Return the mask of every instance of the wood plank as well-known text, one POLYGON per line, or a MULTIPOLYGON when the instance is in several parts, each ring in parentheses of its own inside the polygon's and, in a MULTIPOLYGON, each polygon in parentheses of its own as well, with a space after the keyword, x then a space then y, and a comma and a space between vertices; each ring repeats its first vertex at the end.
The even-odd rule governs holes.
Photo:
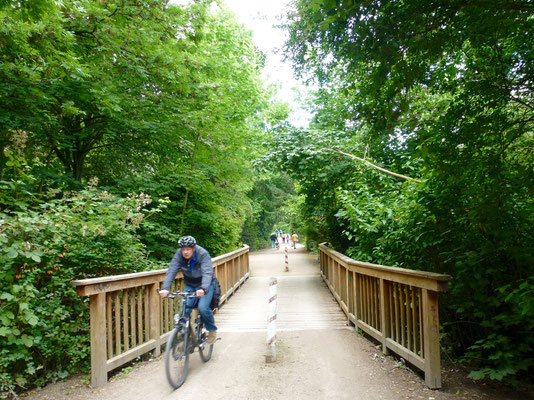
POLYGON ((388 327, 387 321, 389 320, 389 303, 387 299, 388 293, 388 282, 382 278, 379 283, 380 285, 380 325, 380 329, 382 336, 382 352, 387 355, 388 353, 388 348, 386 344, 386 340, 389 336, 388 327))
POLYGON ((422 358, 426 358, 425 351, 423 344, 423 340, 425 333, 425 329, 423 321, 423 297, 422 292, 423 294, 423 289, 418 289, 419 297, 419 311, 418 315, 419 321, 419 345, 420 355, 422 358))
MULTIPOLYGON (((169 330, 169 315, 171 311, 170 308, 170 304, 172 301, 172 299, 166 299, 162 300, 163 305, 164 306, 159 308, 162 309, 163 314, 162 323, 162 332, 165 332, 169 330)), ((175 285, 174 281, 173 284, 175 285)))
POLYGON ((151 340, 155 340, 157 344, 154 350, 154 356, 159 356, 160 354, 159 338, 160 334, 160 319, 161 299, 158 293, 159 289, 159 284, 153 284, 148 286, 149 308, 149 315, 150 337, 151 340))
POLYGON ((407 332, 407 341, 406 346, 409 350, 413 350, 412 343, 413 330, 412 319, 412 307, 411 303, 412 295, 412 288, 410 287, 406 287, 407 292, 406 299, 406 310, 407 332))
POLYGON ((423 271, 411 270, 402 268, 392 267, 356 261, 344 255, 329 248, 323 244, 320 244, 320 248, 324 249, 325 252, 329 254, 332 259, 346 263, 350 270, 366 275, 414 286, 420 287, 439 292, 448 290, 448 281, 452 278, 448 275, 440 274, 423 271))
POLYGON ((149 297, 149 286, 145 286, 143 287, 144 295, 144 342, 150 340, 150 324, 149 297))
POLYGON ((131 339, 132 347, 137 347, 136 328, 136 288, 132 288, 129 290, 130 298, 130 314, 131 330, 130 328, 131 334, 131 339))
POLYGON ((113 344, 112 315, 112 297, 111 293, 106 293, 106 308, 107 330, 107 358, 113 358, 113 344))
POLYGON ((398 288, 398 283, 394 283, 393 289, 395 290, 393 291, 394 297, 394 317, 395 333, 395 337, 392 339, 396 342, 398 342, 399 338, 399 324, 398 305, 399 301, 398 288))
POLYGON ((400 287, 400 307, 401 329, 401 339, 400 343, 403 347, 407 347, 406 344, 406 330, 405 309, 405 292, 406 286, 404 285, 399 285, 400 287))
POLYGON ((393 295, 394 283, 384 280, 388 283, 387 286, 388 290, 387 290, 389 305, 389 318, 388 337, 390 338, 392 337, 393 333, 394 322, 393 321, 394 316, 393 299, 393 295))
POLYGON ((360 266, 365 268, 369 268, 391 272, 398 272, 413 276, 417 276, 429 278, 444 281, 448 281, 452 278, 448 275, 424 271, 404 269, 404 268, 386 266, 359 261, 354 260, 347 256, 343 254, 331 249, 323 243, 318 246, 326 252, 332 259, 336 259, 349 265, 353 265, 360 266))
POLYGON ((364 321, 360 320, 357 320, 359 328, 371 336, 379 342, 382 342, 382 333, 371 326, 364 321))
MULTIPOLYGON (((76 291, 79 296, 88 296, 99 293, 126 289, 126 288, 142 286, 164 281, 167 269, 159 269, 161 270, 148 271, 126 274, 103 277, 78 280, 71 281, 70 284, 76 287, 76 291)), ((212 259, 212 265, 215 266, 226 263, 227 261, 232 260, 241 255, 249 253, 249 246, 244 245, 244 247, 229 253, 216 257, 212 259)))
POLYGON ((363 319, 363 304, 362 289, 363 291, 362 282, 362 277, 360 274, 356 274, 357 280, 356 279, 357 285, 356 289, 357 299, 357 311, 355 315, 356 315, 357 319, 363 319))
POLYGON ((374 318, 374 325, 373 325, 377 330, 381 331, 380 326, 380 316, 379 295, 379 282, 380 281, 375 278, 372 279, 373 289, 374 313, 375 317, 374 318))
POLYGON ((107 382, 107 375, 106 364, 107 360, 106 347, 106 295, 102 293, 90 297, 90 329, 91 351, 91 386, 95 387, 104 386, 107 382))
POLYGON ((117 290, 114 294, 114 312, 115 320, 114 318, 115 338, 115 354, 118 355, 122 352, 121 349, 121 333, 120 324, 121 320, 120 313, 120 302, 119 293, 117 290))
POLYGON ((106 367, 106 371, 108 372, 134 359, 151 350, 155 349, 156 345, 156 340, 150 340, 144 343, 129 350, 119 355, 107 360, 106 367))
POLYGON ((387 339, 386 342, 387 347, 397 354, 405 359, 424 372, 424 367, 425 361, 420 357, 416 354, 403 347, 396 342, 390 339, 387 339))
POLYGON ((417 349, 418 331, 417 320, 418 310, 417 303, 416 288, 412 287, 412 320, 413 338, 413 342, 411 350, 415 353, 417 354, 417 349))
POLYGON ((135 289, 137 293, 137 341, 136 345, 143 343, 143 291, 142 287, 140 287, 135 289))
POLYGON ((129 350, 129 320, 128 315, 129 311, 128 302, 128 289, 124 289, 122 295, 123 293, 122 300, 122 313, 123 317, 122 321, 123 333, 123 352, 129 350))
POLYGON ((423 312, 424 340, 425 382, 430 389, 437 389, 441 388, 441 371, 440 356, 439 333, 438 297, 437 293, 423 289, 423 299, 422 306, 423 312))

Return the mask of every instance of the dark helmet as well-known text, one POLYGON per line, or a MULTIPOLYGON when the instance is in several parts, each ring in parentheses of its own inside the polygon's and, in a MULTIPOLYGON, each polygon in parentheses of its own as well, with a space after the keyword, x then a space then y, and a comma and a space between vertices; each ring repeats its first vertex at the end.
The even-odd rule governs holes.
POLYGON ((196 241, 194 237, 190 236, 183 236, 183 237, 179 239, 178 244, 180 248, 183 247, 193 247, 196 245, 196 241))

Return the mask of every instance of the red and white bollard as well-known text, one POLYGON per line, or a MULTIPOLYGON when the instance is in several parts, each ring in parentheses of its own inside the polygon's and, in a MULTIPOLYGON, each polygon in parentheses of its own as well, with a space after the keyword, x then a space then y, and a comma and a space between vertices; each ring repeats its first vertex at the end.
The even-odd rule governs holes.
POLYGON ((288 260, 288 248, 289 247, 285 246, 285 271, 287 272, 289 271, 288 260))
POLYGON ((271 363, 276 361, 276 351, 275 347, 276 339, 276 329, 277 307, 277 279, 271 276, 269 286, 269 302, 267 333, 267 349, 265 357, 267 363, 271 363))

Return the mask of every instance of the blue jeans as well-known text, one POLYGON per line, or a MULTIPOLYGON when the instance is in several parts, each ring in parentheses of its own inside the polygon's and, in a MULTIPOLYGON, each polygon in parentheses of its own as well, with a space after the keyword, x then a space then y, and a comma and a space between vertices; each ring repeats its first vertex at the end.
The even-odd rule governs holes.
MULTIPOLYGON (((186 305, 186 312, 189 317, 192 309, 198 306, 199 313, 203 320, 207 331, 216 331, 217 329, 215 323, 212 309, 209 307, 213 296, 215 283, 212 279, 212 282, 208 291, 203 297, 197 298, 188 298, 186 305)), ((195 291, 198 289, 188 285, 186 285, 183 291, 195 291)))

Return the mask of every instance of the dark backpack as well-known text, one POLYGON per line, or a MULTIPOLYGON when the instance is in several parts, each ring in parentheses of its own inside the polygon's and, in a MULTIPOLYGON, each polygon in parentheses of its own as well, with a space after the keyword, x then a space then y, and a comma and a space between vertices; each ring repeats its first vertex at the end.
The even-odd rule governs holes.
POLYGON ((220 300, 221 294, 221 288, 218 279, 214 275, 213 279, 215 283, 214 286, 214 291, 212 299, 210 304, 210 308, 213 310, 217 308, 218 308, 220 300))

